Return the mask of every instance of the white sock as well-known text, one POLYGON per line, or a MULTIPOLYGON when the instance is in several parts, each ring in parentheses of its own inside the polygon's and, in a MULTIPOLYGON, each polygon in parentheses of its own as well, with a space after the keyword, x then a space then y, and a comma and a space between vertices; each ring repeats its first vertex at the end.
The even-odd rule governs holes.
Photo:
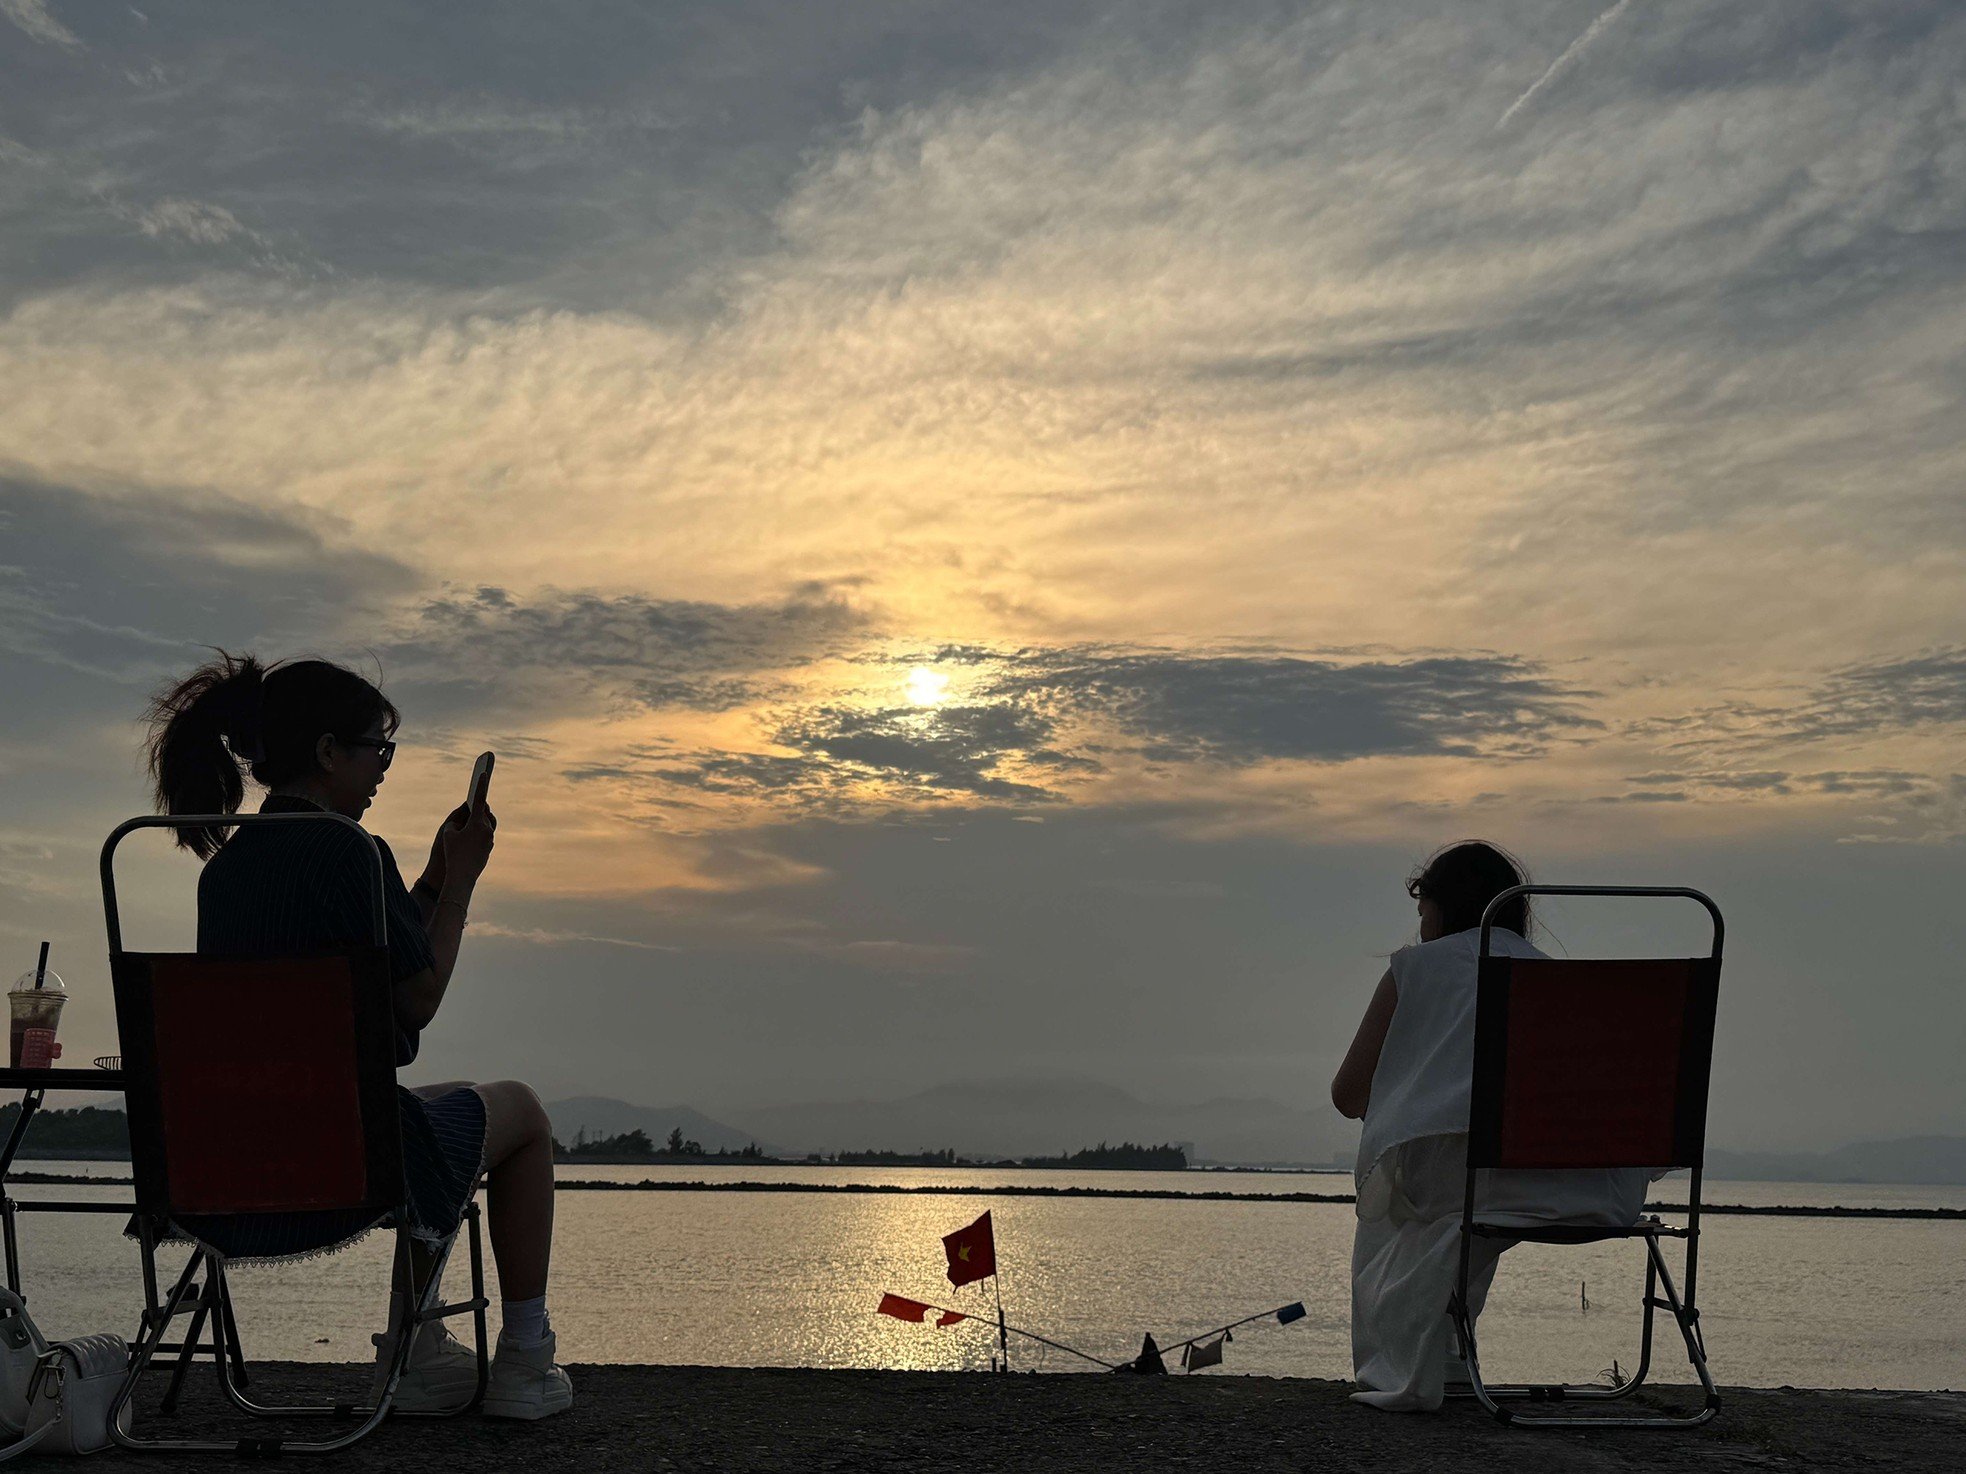
POLYGON ((546 1296, 518 1301, 506 1300, 501 1302, 503 1326, 502 1337, 518 1348, 523 1349, 538 1346, 546 1340, 550 1327, 546 1309, 546 1296))

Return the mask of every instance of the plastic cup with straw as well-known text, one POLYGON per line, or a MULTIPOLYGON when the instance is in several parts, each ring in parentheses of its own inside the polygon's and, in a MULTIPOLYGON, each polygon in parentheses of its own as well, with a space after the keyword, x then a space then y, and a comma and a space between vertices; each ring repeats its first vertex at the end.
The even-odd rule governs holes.
POLYGON ((47 968, 51 943, 43 940, 35 970, 19 977, 10 993, 10 1063, 13 1068, 48 1068, 61 1052, 55 1036, 67 995, 61 979, 47 968))

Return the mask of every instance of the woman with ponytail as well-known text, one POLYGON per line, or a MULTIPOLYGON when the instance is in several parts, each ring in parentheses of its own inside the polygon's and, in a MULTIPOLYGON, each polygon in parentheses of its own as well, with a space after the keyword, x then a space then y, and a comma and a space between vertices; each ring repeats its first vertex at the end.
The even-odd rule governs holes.
MULTIPOLYGON (((225 815, 241 810, 247 776, 267 790, 260 812, 330 811, 361 823, 392 764, 399 713, 375 686, 354 672, 321 659, 273 663, 222 652, 151 702, 148 757, 159 809, 167 813, 225 815)), ((571 1391, 544 1308, 554 1214, 551 1126, 534 1091, 517 1081, 455 1082, 399 1091, 405 1169, 420 1294, 435 1295, 426 1280, 434 1254, 455 1232, 482 1172, 490 1183, 490 1235, 503 1295, 504 1322, 483 1409, 488 1415, 536 1419, 571 1407, 571 1391)), ((213 826, 176 831, 178 843, 206 861, 198 889, 198 950, 211 954, 278 955, 363 942, 372 929, 374 858, 362 838, 340 825, 213 826)), ((380 839, 399 1068, 410 1063, 452 980, 474 889, 492 851, 497 822, 488 805, 458 807, 441 825, 416 885, 406 888, 392 852, 380 839)), ((342 1245, 374 1225, 370 1215, 329 1212, 182 1220, 180 1226, 227 1258, 275 1259, 342 1245)), ((475 1388, 476 1358, 436 1321, 421 1330, 395 1401, 405 1411, 455 1406, 475 1388)))
MULTIPOLYGON (((1467 840, 1441 849, 1410 875, 1405 888, 1418 907, 1419 943, 1394 952, 1330 1092, 1340 1113, 1363 1122, 1358 1160, 1351 1328, 1358 1401, 1390 1411, 1430 1411, 1441 1406, 1447 1382, 1467 1382, 1466 1366, 1454 1345, 1447 1304, 1458 1269, 1471 1103, 1480 924, 1489 902, 1527 880, 1520 867, 1497 846, 1467 840)), ((1642 1170, 1482 1170, 1477 1177, 1477 1210, 1483 1221, 1524 1226, 1561 1223, 1624 1227, 1637 1221, 1652 1175, 1642 1170)), ((1516 895, 1499 907, 1489 939, 1495 956, 1542 957, 1532 942, 1528 898, 1516 895)), ((1479 1316, 1500 1255, 1515 1241, 1484 1237, 1473 1240, 1469 1282, 1469 1319, 1479 1316)))

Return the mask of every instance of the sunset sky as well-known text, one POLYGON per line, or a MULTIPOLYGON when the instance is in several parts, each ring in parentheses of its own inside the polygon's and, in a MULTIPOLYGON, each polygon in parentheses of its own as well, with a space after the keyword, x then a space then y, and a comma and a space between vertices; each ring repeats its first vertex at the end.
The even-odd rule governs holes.
MULTIPOLYGON (((746 1104, 896 1095, 944 1080, 1091 1078, 1171 1101, 1246 1095, 1317 1106, 1388 951, 1416 937, 1406 872, 1440 842, 1475 834, 1507 844, 1545 881, 1697 884, 1730 916, 1712 1140, 1795 1148, 1962 1128, 1966 798, 1966 9, 1945 0, 1401 0, 1372 4, 93 5, 0 0, 0 973, 28 966, 43 935, 73 988, 70 1060, 113 1049, 94 854, 111 825, 147 804, 137 753, 146 695, 215 646, 358 662, 403 709, 402 747, 370 822, 413 872, 481 746, 499 750, 500 843, 421 1070, 739 1114, 746 1104)), ((1552 909, 1561 949, 1697 947, 1691 913, 1552 909)), ((184 939, 194 862, 131 852, 131 944, 184 939)))

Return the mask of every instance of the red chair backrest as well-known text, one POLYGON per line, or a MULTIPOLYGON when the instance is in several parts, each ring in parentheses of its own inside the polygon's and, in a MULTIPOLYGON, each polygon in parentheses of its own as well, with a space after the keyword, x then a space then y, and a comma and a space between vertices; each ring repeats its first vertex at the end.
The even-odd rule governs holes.
POLYGON ((139 1207, 151 1213, 216 1214, 397 1206, 403 1195, 386 954, 373 948, 329 955, 273 959, 123 953, 112 956, 139 1207))
POLYGON ((1568 960, 1492 956, 1481 959, 1468 1161, 1471 1167, 1541 1168, 1699 1167, 1702 1163, 1720 959, 1568 960))

